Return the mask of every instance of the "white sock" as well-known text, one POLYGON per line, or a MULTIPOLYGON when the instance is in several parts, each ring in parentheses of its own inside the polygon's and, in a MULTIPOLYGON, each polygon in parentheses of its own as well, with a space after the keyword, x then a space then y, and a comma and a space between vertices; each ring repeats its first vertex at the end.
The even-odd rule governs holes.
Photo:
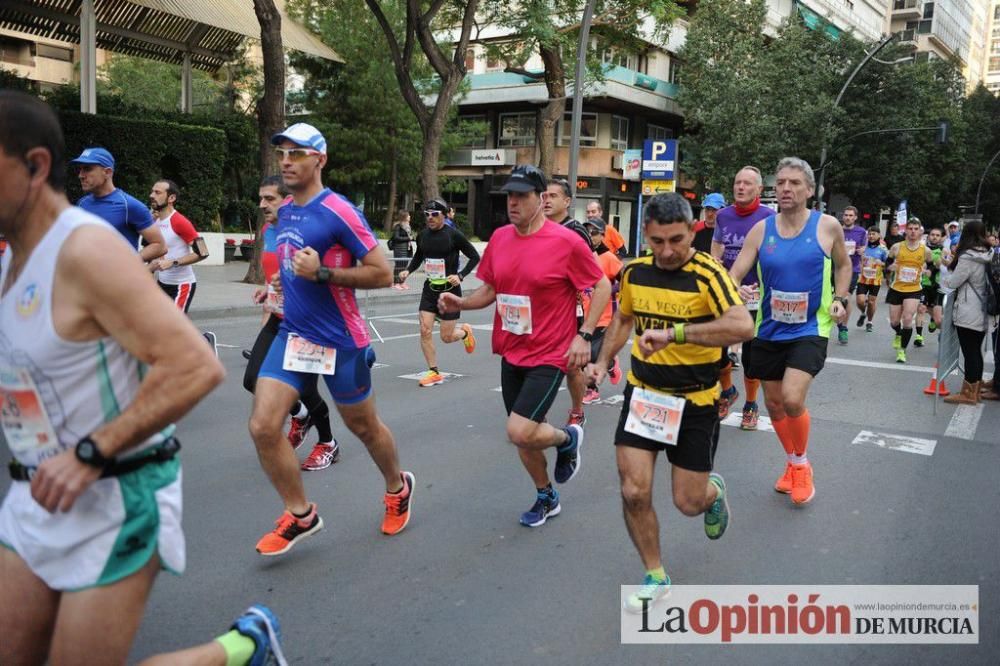
POLYGON ((794 465, 803 465, 808 463, 808 458, 804 455, 800 456, 793 454, 789 454, 788 457, 790 463, 794 465))
POLYGON ((294 418, 303 419, 308 416, 309 412, 303 402, 299 401, 298 404, 298 410, 293 412, 292 415, 294 418))

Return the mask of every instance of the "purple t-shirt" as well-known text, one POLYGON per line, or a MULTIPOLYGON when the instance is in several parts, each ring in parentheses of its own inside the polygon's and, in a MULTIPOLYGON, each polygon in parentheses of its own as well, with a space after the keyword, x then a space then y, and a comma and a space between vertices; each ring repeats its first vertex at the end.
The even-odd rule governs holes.
POLYGON ((867 230, 856 224, 852 228, 843 227, 843 229, 847 252, 851 259, 852 265, 852 272, 856 274, 860 272, 860 265, 861 257, 856 252, 857 248, 862 248, 862 253, 867 245, 867 230), (854 247, 850 247, 853 241, 854 247))
MULTIPOLYGON (((761 205, 751 214, 744 216, 737 215, 734 204, 719 210, 716 221, 712 242, 725 245, 722 259, 723 265, 728 269, 732 267, 742 248, 746 238, 753 226, 758 222, 774 214, 773 210, 767 206, 761 205)), ((758 282, 756 270, 752 268, 743 279, 742 284, 752 285, 758 282)))

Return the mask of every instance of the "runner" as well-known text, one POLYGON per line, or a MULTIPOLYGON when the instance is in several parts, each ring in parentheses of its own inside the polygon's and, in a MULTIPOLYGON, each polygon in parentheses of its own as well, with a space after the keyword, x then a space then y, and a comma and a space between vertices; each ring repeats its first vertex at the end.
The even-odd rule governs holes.
POLYGON ((914 347, 922 347, 924 342, 923 333, 923 326, 927 313, 930 312, 929 332, 933 333, 941 326, 943 315, 943 294, 941 290, 941 264, 947 265, 949 257, 944 246, 944 234, 941 228, 932 228, 928 233, 926 241, 927 247, 931 252, 932 260, 926 264, 924 272, 921 277, 922 296, 916 317, 914 343, 914 347))
MULTIPOLYGON (((626 242, 624 238, 613 224, 607 224, 605 231, 605 245, 620 258, 624 258, 627 253, 626 242)), ((604 219, 603 213, 603 209, 600 203, 596 201, 590 201, 586 207, 586 219, 604 219)))
MULTIPOLYGON (((758 312, 752 358, 748 370, 763 381, 766 405, 775 431, 786 453, 785 471, 774 486, 776 491, 789 494, 797 506, 811 501, 815 494, 812 467, 806 456, 810 426, 810 414, 804 403, 811 383, 824 365, 829 335, 834 321, 842 321, 846 315, 845 303, 851 279, 851 263, 844 247, 844 236, 837 218, 810 210, 805 206, 816 190, 812 168, 804 160, 790 156, 777 163, 775 188, 781 212, 755 225, 730 273, 738 282, 756 263, 761 285, 761 306, 758 312), (832 275, 834 279, 834 295, 830 288, 832 275)), ((745 299, 750 297, 751 289, 744 284, 740 293, 745 299)))
MULTIPOLYGON (((272 176, 264 179, 259 186, 259 204, 264 223, 260 232, 263 237, 261 263, 265 279, 264 286, 254 291, 253 300, 263 306, 264 318, 263 324, 248 358, 248 362, 243 381, 244 389, 254 394, 260 368, 279 330, 283 314, 283 301, 277 252, 277 211, 288 194, 279 176, 272 176)), ((329 408, 321 396, 316 382, 306 382, 301 397, 290 409, 291 423, 287 438, 293 450, 297 450, 303 443, 310 428, 315 427, 319 438, 301 466, 304 471, 320 471, 339 461, 340 450, 331 428, 329 408)))
POLYGON ((872 225, 867 232, 867 242, 861 262, 861 271, 856 291, 856 303, 860 313, 857 323, 858 327, 865 325, 865 332, 873 332, 873 321, 877 306, 877 298, 883 279, 883 271, 888 259, 888 252, 881 240, 881 236, 878 226, 872 225))
MULTIPOLYGON (((849 292, 854 295, 860 278, 861 266, 861 259, 866 247, 868 236, 866 230, 856 223, 858 218, 857 209, 853 206, 848 206, 842 214, 843 232, 845 240, 845 249, 852 262, 852 274, 849 292)), ((847 322, 850 316, 850 301, 847 302, 845 320, 838 324, 838 342, 842 345, 848 344, 848 331, 847 322)))
MULTIPOLYGON (((760 170, 753 166, 744 166, 735 176, 733 186, 734 203, 720 211, 717 217, 711 252, 727 269, 731 268, 739 255, 748 234, 757 222, 773 214, 773 210, 760 204, 760 196, 763 191, 763 179, 760 170)), ((750 373, 750 364, 752 339, 742 344, 744 375, 745 401, 742 411, 741 430, 756 430, 759 417, 759 407, 756 399, 761 382, 750 373)), ((722 392, 719 402, 719 418, 723 421, 728 415, 731 407, 738 398, 739 394, 731 379, 734 356, 727 347, 722 356, 720 378, 722 392)), ((758 279, 755 273, 748 273, 742 283, 753 289, 753 294, 747 302, 750 312, 756 312, 759 307, 758 279)))
POLYGON ((150 269, 156 272, 159 286, 184 313, 188 312, 196 290, 197 284, 195 273, 191 266, 208 257, 207 246, 190 221, 174 208, 179 192, 177 185, 172 180, 162 179, 154 183, 150 196, 150 203, 155 223, 164 239, 167 249, 166 256, 150 262, 150 269))
MULTIPOLYGON (((589 233, 583 225, 568 214, 572 202, 570 184, 563 179, 554 179, 547 184, 547 196, 544 200, 543 207, 547 219, 569 229, 586 242, 587 247, 592 247, 589 233)), ((587 420, 582 406, 588 384, 581 368, 571 367, 567 369, 566 382, 571 401, 571 406, 566 423, 583 426, 587 420)), ((579 294, 576 308, 577 324, 578 328, 582 326, 584 320, 583 295, 579 294)))
POLYGON ((316 128, 299 122, 273 138, 284 182, 292 197, 279 209, 276 241, 283 298, 284 319, 258 374, 250 430, 262 465, 286 508, 273 529, 259 540, 256 551, 265 556, 281 555, 324 527, 315 504, 307 501, 297 460, 282 431, 284 415, 321 374, 345 424, 364 443, 384 479, 386 509, 381 529, 387 535, 399 534, 411 518, 411 501, 415 486, 414 474, 399 469, 398 454, 392 433, 377 416, 369 369, 375 363, 365 324, 358 311, 354 289, 388 287, 392 284, 392 269, 362 213, 341 196, 322 186, 321 169, 326 163, 326 140, 316 128))
POLYGON ((518 449, 519 457, 537 489, 534 505, 519 518, 522 525, 536 528, 561 511, 558 492, 552 489, 544 449, 557 448, 554 476, 557 483, 566 483, 579 472, 584 432, 582 426, 573 423, 559 430, 544 421, 567 368, 582 368, 590 359, 590 345, 597 322, 610 298, 610 284, 598 266, 591 248, 582 244, 573 232, 546 219, 543 208, 547 185, 544 173, 532 165, 516 166, 501 191, 507 192, 507 212, 511 223, 494 231, 476 274, 484 285, 464 298, 448 292, 440 295, 439 308, 443 314, 486 307, 496 302, 492 342, 493 352, 501 356, 501 387, 508 418, 506 424, 507 437, 518 449), (574 313, 579 291, 593 289, 590 313, 578 330, 574 313))
POLYGON ((426 277, 419 306, 420 346, 428 367, 427 371, 417 384, 422 388, 442 384, 445 380, 438 367, 433 338, 434 319, 440 318, 440 339, 446 344, 462 341, 466 352, 471 354, 475 349, 476 342, 470 324, 462 324, 460 333, 455 331, 459 313, 439 314, 437 310, 438 297, 442 293, 449 292, 461 296, 461 283, 479 262, 480 257, 476 249, 455 226, 445 226, 445 214, 449 208, 441 199, 433 199, 425 208, 426 227, 417 235, 417 250, 409 264, 400 274, 400 279, 404 282, 411 273, 424 263, 426 277), (464 254, 468 260, 464 268, 459 270, 459 253, 464 254))
MULTIPOLYGON (((159 569, 180 573, 185 565, 179 450, 171 421, 184 415, 224 379, 224 368, 204 346, 192 324, 160 294, 134 252, 101 219, 69 204, 65 192, 64 138, 53 111, 37 98, 9 90, 0 91, 0 231, 11 245, 2 258, 0 302, 0 425, 13 459, 9 467, 12 481, 0 510, 0 664, 125 663, 159 569), (98 255, 102 270, 92 270, 98 255)), ((186 653, 211 664, 262 662, 273 646, 279 655, 277 620, 261 606, 252 618, 240 617, 229 634, 186 653)))
POLYGON ((78 174, 81 187, 85 194, 77 203, 79 207, 110 223, 129 243, 133 249, 138 249, 140 236, 146 244, 139 252, 140 256, 153 273, 156 269, 151 262, 165 255, 168 250, 159 228, 155 226, 150 210, 141 202, 122 190, 115 187, 113 177, 116 164, 111 152, 99 147, 85 148, 71 163, 78 165, 78 174))
POLYGON ((704 219, 695 223, 694 230, 695 236, 693 244, 696 250, 711 253, 711 248, 718 211, 726 206, 724 197, 718 193, 709 193, 702 201, 702 209, 704 213, 704 219))
POLYGON ((897 350, 896 363, 906 363, 906 350, 913 332, 913 320, 919 306, 922 293, 921 276, 926 270, 925 265, 933 261, 931 251, 921 242, 922 226, 919 218, 911 217, 907 222, 905 240, 895 244, 889 249, 889 257, 892 261, 893 278, 886 301, 890 306, 890 324, 895 332, 893 348, 897 350))
POLYGON ((662 450, 672 466, 671 479, 674 504, 685 516, 704 515, 704 531, 710 539, 719 539, 727 529, 730 515, 725 482, 720 474, 712 472, 720 428, 717 411, 720 348, 748 339, 753 335, 753 321, 725 270, 707 254, 695 250, 691 208, 682 196, 672 193, 652 197, 643 212, 643 231, 652 256, 638 258, 626 267, 622 279, 620 307, 607 334, 607 341, 595 363, 588 367, 588 374, 598 383, 603 380, 607 365, 632 335, 631 367, 615 438, 616 452, 626 526, 646 570, 642 589, 626 600, 625 609, 635 613, 669 593, 671 582, 663 567, 657 514, 651 499, 657 454, 662 450))
MULTIPOLYGON (((604 243, 606 224, 601 218, 588 218, 584 225, 590 234, 591 244, 597 256, 598 264, 614 290, 619 280, 623 265, 616 255, 608 249, 604 243)), ((613 302, 610 298, 595 328, 591 345, 591 354, 590 363, 595 363, 602 347, 605 333, 613 318, 613 302)), ((600 400, 599 388, 595 381, 584 373, 588 385, 583 400, 583 404, 593 404, 600 400)), ((607 368, 607 373, 613 385, 620 383, 622 374, 617 356, 613 356, 607 368)), ((590 311, 592 296, 591 290, 584 290, 583 297, 584 317, 588 316, 590 311)))

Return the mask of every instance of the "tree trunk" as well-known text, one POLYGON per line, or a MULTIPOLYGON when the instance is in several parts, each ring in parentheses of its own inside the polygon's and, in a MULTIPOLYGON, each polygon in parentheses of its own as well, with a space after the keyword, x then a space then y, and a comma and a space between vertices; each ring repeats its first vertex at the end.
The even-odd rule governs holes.
MULTIPOLYGON (((395 143, 391 149, 388 203, 383 225, 384 230, 388 235, 391 231, 396 209, 396 205, 398 182, 398 152, 395 143)), ((395 135, 394 131, 390 130, 390 135, 395 135)))
MULTIPOLYGON (((261 47, 263 60, 264 86, 263 96, 257 105, 259 150, 259 165, 261 177, 277 175, 279 171, 270 142, 271 137, 284 128, 285 119, 284 114, 285 68, 281 29, 281 16, 273 0, 253 0, 254 8, 261 30, 261 47)), ((258 284, 263 282, 263 271, 261 265, 261 252, 263 241, 260 233, 261 219, 258 215, 254 225, 255 238, 254 255, 243 281, 258 284)))
POLYGON ((539 168, 550 178, 554 176, 556 135, 558 123, 563 117, 566 107, 566 86, 565 71, 560 50, 540 45, 539 51, 544 64, 544 77, 549 100, 539 115, 537 126, 537 143, 539 151, 539 168))

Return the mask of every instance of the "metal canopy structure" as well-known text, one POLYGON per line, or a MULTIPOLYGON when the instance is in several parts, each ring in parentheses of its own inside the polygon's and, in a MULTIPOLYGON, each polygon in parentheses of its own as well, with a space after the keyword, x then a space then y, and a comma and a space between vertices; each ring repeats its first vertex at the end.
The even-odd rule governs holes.
MULTIPOLYGON (((251 0, 1 0, 0 5, 0 27, 38 36, 81 45, 81 111, 96 113, 96 48, 129 55, 182 65, 182 108, 190 112, 191 100, 190 75, 192 67, 213 72, 234 58, 246 38, 259 39, 260 29, 251 0)), ((282 40, 285 47, 330 60, 343 62, 339 56, 303 26, 287 17, 281 0, 275 0, 281 14, 282 40)))

